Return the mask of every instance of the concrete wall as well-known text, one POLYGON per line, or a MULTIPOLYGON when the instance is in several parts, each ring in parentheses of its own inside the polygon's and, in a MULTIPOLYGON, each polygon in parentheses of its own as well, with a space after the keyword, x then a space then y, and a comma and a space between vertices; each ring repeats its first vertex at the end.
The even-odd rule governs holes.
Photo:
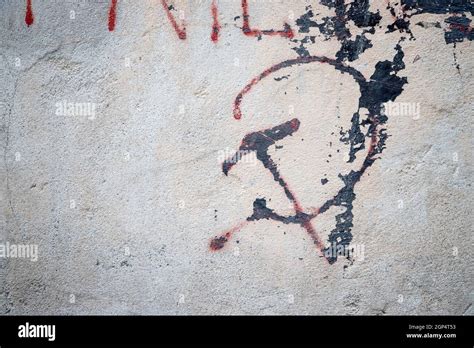
POLYGON ((35 1, 0 1, 0 42, 1 100, 0 141, 3 152, 0 162, 0 314, 472 314, 473 287, 472 226, 472 147, 473 87, 472 4, 436 6, 436 2, 401 1, 403 9, 393 1, 350 2, 322 1, 167 1, 35 1), (19 249, 31 253, 14 256, 19 249))

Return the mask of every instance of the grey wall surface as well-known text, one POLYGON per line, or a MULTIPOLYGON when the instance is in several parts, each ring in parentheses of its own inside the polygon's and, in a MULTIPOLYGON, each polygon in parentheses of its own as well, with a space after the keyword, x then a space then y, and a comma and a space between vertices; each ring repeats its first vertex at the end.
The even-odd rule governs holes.
POLYGON ((109 1, 32 1, 29 15, 24 1, 0 1, 1 148, 0 207, 0 314, 473 314, 472 221, 473 75, 472 8, 395 6, 394 1, 347 2, 342 8, 331 1, 262 1, 218 1, 200 1, 118 0, 114 25, 109 1), (242 146, 241 158, 225 176, 222 164, 242 146), (11 255, 20 246, 37 247, 37 258, 11 255), (355 253, 337 257, 327 252, 333 244, 355 253))

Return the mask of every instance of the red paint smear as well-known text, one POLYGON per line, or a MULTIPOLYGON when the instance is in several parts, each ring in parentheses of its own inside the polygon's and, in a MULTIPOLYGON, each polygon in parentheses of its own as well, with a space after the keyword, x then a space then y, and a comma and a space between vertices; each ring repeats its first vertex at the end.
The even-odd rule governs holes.
POLYGON ((166 0, 161 0, 162 5, 165 10, 167 14, 167 16, 174 29, 178 35, 179 39, 184 40, 186 39, 186 29, 183 22, 183 26, 181 29, 178 25, 166 2, 166 0))
POLYGON ((117 1, 119 0, 112 0, 111 3, 109 11, 108 24, 108 30, 110 31, 114 31, 115 27, 116 19, 116 11, 117 1))
POLYGON ((32 7, 32 0, 27 0, 27 4, 25 18, 25 23, 26 23, 28 27, 32 25, 34 21, 34 17, 32 7))
POLYGON ((248 8, 248 4, 247 0, 242 0, 243 20, 243 26, 242 30, 246 36, 259 37, 263 35, 276 36, 280 36, 285 37, 291 39, 295 36, 290 26, 286 22, 284 25, 284 30, 277 31, 273 30, 267 30, 251 29, 249 19, 248 8))
POLYGON ((213 21, 211 39, 216 44, 219 38, 219 34, 221 27, 218 20, 218 9, 215 0, 213 0, 212 4, 211 5, 211 11, 213 19, 213 21))

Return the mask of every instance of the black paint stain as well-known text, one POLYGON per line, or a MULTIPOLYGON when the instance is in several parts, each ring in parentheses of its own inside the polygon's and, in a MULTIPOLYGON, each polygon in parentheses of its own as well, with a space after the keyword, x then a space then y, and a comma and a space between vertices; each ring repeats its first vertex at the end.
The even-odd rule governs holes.
MULTIPOLYGON (((450 26, 445 32, 445 40, 447 44, 456 42, 460 42, 466 39, 472 41, 473 36, 472 31, 472 27, 470 27, 470 20, 463 14, 467 12, 474 16, 474 5, 469 0, 401 0, 402 15, 392 24, 388 26, 388 32, 392 32, 396 30, 407 32, 414 38, 410 28, 410 17, 426 13, 437 14, 455 14, 444 21, 450 26), (462 17, 458 16, 462 13, 462 17)), ((440 23, 432 23, 418 22, 416 25, 426 28, 432 27, 441 28, 440 23)), ((395 11, 393 6, 388 6, 392 14, 395 17, 395 11)))
POLYGON ((449 29, 445 33, 445 40, 447 44, 453 43, 460 42, 464 41, 464 39, 471 41, 474 39, 474 33, 473 29, 470 25, 472 21, 464 15, 465 16, 453 16, 446 19, 445 22, 449 25, 449 29))
POLYGON ((222 167, 224 175, 228 175, 228 173, 233 166, 239 162, 243 155, 247 154, 250 152, 255 152, 258 160, 259 160, 263 163, 265 167, 271 171, 275 178, 279 177, 276 167, 276 164, 273 162, 268 154, 268 148, 276 142, 292 134, 297 131, 300 125, 300 121, 295 118, 276 127, 262 131, 254 132, 246 135, 242 141, 237 153, 223 163, 222 167))
POLYGON ((281 81, 285 79, 288 80, 288 79, 290 75, 287 75, 283 76, 274 78, 275 81, 281 81))
POLYGON ((441 24, 438 22, 425 22, 421 21, 421 22, 416 23, 416 25, 421 27, 424 28, 431 28, 433 27, 437 28, 441 28, 441 24))
POLYGON ((440 14, 454 13, 469 12, 474 16, 474 6, 470 0, 401 0, 401 4, 406 12, 408 10, 413 10, 417 14, 425 13, 440 14))

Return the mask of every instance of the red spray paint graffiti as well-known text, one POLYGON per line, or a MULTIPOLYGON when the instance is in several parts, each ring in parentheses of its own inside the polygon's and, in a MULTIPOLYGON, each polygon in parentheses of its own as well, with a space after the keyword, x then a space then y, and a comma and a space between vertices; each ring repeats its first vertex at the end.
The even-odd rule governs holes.
POLYGON ((111 0, 111 3, 109 11, 108 23, 108 27, 109 31, 113 31, 115 29, 116 17, 116 13, 117 1, 119 0, 111 0))
POLYGON ((276 36, 280 36, 285 37, 291 39, 295 36, 290 26, 286 23, 284 23, 284 29, 282 30, 276 31, 272 29, 268 30, 260 30, 255 28, 251 28, 250 24, 250 20, 248 4, 247 0, 242 0, 241 4, 243 13, 243 25, 242 29, 244 34, 248 36, 259 37, 263 35, 276 36))
POLYGON ((295 212, 294 216, 287 217, 279 215, 267 207, 265 199, 256 199, 253 208, 253 214, 244 221, 219 236, 212 239, 210 243, 211 250, 216 251, 224 247, 226 242, 238 231, 243 227, 250 222, 265 219, 269 219, 285 223, 286 224, 292 223, 297 224, 303 227, 311 238, 318 250, 322 253, 324 246, 310 220, 318 214, 314 212, 310 214, 305 213, 301 205, 287 182, 282 176, 279 171, 276 164, 268 153, 269 147, 275 144, 279 140, 291 135, 299 129, 300 125, 300 121, 296 118, 291 120, 273 128, 248 134, 242 141, 238 152, 230 159, 224 162, 222 166, 224 174, 227 175, 234 165, 241 159, 240 152, 247 153, 251 151, 256 153, 257 159, 261 161, 265 168, 269 170, 272 175, 274 180, 279 183, 288 198, 292 204, 295 212))
MULTIPOLYGON (((262 30, 255 28, 251 28, 250 23, 250 18, 247 0, 242 0, 243 24, 242 31, 246 36, 259 37, 263 35, 274 36, 280 36, 292 39, 294 35, 293 31, 287 23, 284 23, 284 30, 262 30)), ((179 39, 184 40, 187 38, 186 27, 184 20, 180 26, 172 12, 174 7, 168 4, 166 0, 161 0, 161 3, 166 13, 167 17, 173 28, 177 34, 179 39)), ((212 25, 211 40, 216 43, 218 40, 221 27, 218 18, 218 9, 216 0, 213 0, 211 4, 212 25)), ((108 15, 108 30, 112 32, 116 28, 117 8, 118 0, 111 0, 108 15)), ((27 0, 27 4, 25 18, 25 23, 29 26, 33 25, 34 19, 32 8, 32 0, 27 0)))
POLYGON ((218 20, 218 9, 216 4, 216 0, 213 0, 212 4, 211 5, 211 12, 213 20, 211 39, 214 43, 217 43, 219 36, 220 29, 221 27, 218 20))
POLYGON ((32 7, 32 0, 27 0, 27 3, 25 17, 25 24, 26 22, 27 26, 31 26, 32 25, 34 21, 34 17, 32 7))
MULTIPOLYGON (((293 206, 294 215, 288 216, 281 215, 268 208, 265 199, 255 199, 253 206, 253 214, 234 227, 211 239, 209 247, 213 251, 221 250, 234 234, 251 222, 262 220, 272 220, 286 224, 296 224, 302 227, 311 238, 318 251, 328 263, 334 263, 338 258, 333 252, 338 245, 346 248, 351 238, 336 238, 337 242, 333 242, 331 247, 325 247, 312 222, 317 216, 324 213, 332 206, 342 205, 341 201, 352 191, 370 165, 378 158, 374 157, 382 151, 379 145, 379 137, 384 135, 378 131, 378 119, 370 116, 368 122, 370 124, 369 131, 370 137, 367 154, 363 163, 358 171, 349 173, 349 177, 340 176, 345 185, 334 197, 328 200, 318 208, 310 208, 305 211, 286 181, 279 172, 278 167, 269 154, 267 150, 279 140, 291 135, 299 129, 300 121, 296 118, 273 128, 247 134, 242 141, 237 153, 222 164, 222 171, 226 176, 241 157, 241 153, 255 152, 257 158, 272 175, 274 180, 278 183, 293 206)), ((362 89, 365 89, 368 83, 363 75, 357 70, 339 61, 322 56, 309 56, 287 60, 268 68, 250 81, 237 96, 234 102, 234 119, 240 119, 242 115, 240 106, 245 95, 264 78, 281 69, 297 65, 306 64, 315 62, 329 64, 342 73, 346 73, 352 76, 362 89)))
POLYGON ((172 6, 168 6, 166 0, 161 0, 162 5, 166 12, 167 16, 175 31, 178 35, 179 39, 184 40, 186 39, 186 29, 185 25, 183 20, 183 22, 182 27, 179 26, 174 16, 171 11, 173 8, 172 6))
POLYGON ((248 93, 251 89, 263 79, 269 75, 279 70, 293 65, 304 64, 313 63, 311 62, 327 63, 334 66, 339 70, 348 72, 351 71, 355 79, 361 80, 365 80, 362 74, 358 73, 353 69, 336 60, 325 57, 313 56, 306 57, 300 57, 293 59, 288 60, 275 65, 265 70, 257 76, 250 81, 239 93, 235 99, 234 104, 234 109, 233 113, 235 119, 239 119, 242 117, 242 113, 240 107, 244 95, 248 93))
MULTIPOLYGON (((179 26, 174 16, 171 11, 173 8, 172 6, 168 6, 166 0, 161 0, 161 3, 173 28, 178 35, 179 39, 184 40, 186 39, 186 28, 183 22, 182 27, 179 26)), ((114 31, 116 26, 117 6, 118 0, 111 0, 109 11, 108 20, 108 31, 114 31)), ((217 13, 217 8, 216 11, 217 13)))

